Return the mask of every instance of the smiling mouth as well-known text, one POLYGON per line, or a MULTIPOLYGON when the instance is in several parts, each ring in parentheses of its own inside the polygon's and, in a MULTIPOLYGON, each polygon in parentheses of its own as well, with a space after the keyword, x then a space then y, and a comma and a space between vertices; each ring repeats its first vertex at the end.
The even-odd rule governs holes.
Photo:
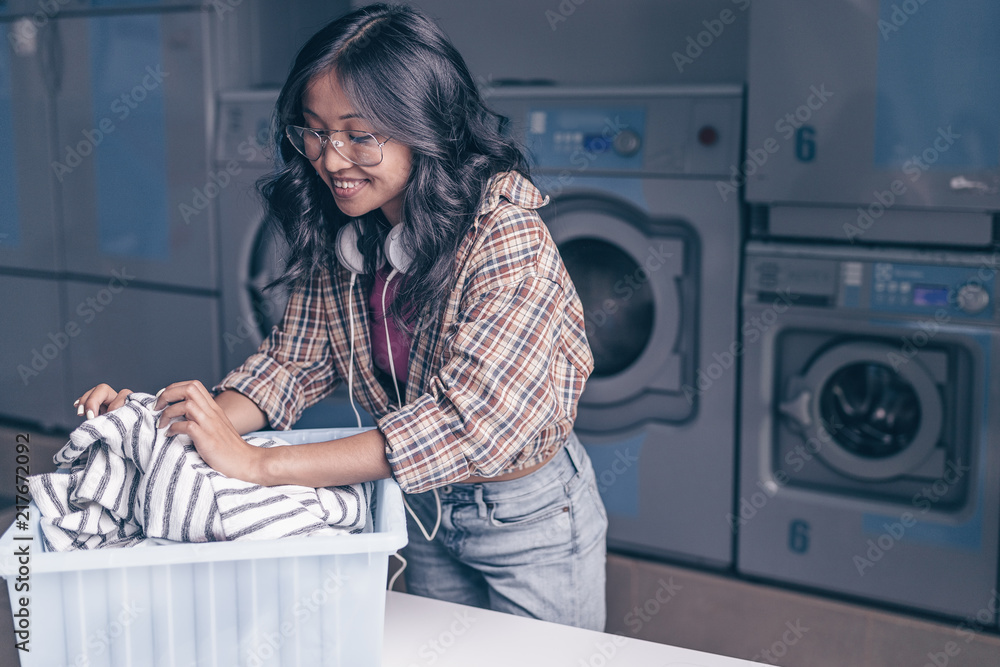
POLYGON ((333 194, 338 197, 343 198, 352 197, 365 187, 369 181, 365 179, 349 180, 337 179, 330 179, 333 186, 333 194))

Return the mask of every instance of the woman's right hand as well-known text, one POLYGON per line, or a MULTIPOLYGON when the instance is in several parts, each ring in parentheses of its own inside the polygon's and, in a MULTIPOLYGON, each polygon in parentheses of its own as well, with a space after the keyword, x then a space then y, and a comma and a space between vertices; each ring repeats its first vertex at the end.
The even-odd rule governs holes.
POLYGON ((73 404, 77 409, 78 416, 85 416, 89 420, 123 406, 128 395, 133 392, 129 388, 117 392, 107 384, 102 383, 83 394, 73 404))

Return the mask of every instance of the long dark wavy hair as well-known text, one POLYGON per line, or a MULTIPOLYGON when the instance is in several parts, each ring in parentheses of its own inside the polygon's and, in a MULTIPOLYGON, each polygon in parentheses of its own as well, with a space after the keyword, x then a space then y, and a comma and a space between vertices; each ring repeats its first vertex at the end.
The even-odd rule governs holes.
MULTIPOLYGON (((291 249, 284 273, 276 282, 295 287, 304 283, 318 266, 337 262, 333 246, 337 231, 352 220, 338 209, 332 195, 309 162, 292 147, 283 134, 286 124, 304 125, 302 98, 311 80, 335 72, 355 111, 372 124, 371 129, 411 148, 412 165, 401 208, 402 240, 415 257, 390 311, 396 322, 407 327, 403 311, 411 303, 435 316, 449 293, 458 245, 470 229, 492 175, 513 169, 529 177, 529 169, 521 148, 501 132, 500 116, 487 108, 464 61, 439 27, 429 17, 410 7, 372 3, 327 24, 301 48, 277 101, 274 136, 279 157, 277 171, 259 184, 272 221, 278 225, 291 249)), ((371 288, 375 268, 382 263, 384 239, 391 226, 378 209, 366 215, 359 247, 365 258, 366 273, 361 284, 371 288)))

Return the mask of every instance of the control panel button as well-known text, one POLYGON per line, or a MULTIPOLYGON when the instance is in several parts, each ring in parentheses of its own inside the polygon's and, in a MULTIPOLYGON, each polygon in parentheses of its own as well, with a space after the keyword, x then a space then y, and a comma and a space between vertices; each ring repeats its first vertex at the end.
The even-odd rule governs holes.
POLYGON ((628 129, 624 129, 616 135, 613 141, 613 147, 615 152, 624 157, 629 157, 635 155, 640 149, 642 142, 641 138, 635 131, 628 129))
POLYGON ((959 308, 963 311, 969 314, 977 314, 981 312, 989 305, 990 297, 989 293, 982 286, 970 284, 966 284, 960 288, 957 293, 957 303, 959 308))

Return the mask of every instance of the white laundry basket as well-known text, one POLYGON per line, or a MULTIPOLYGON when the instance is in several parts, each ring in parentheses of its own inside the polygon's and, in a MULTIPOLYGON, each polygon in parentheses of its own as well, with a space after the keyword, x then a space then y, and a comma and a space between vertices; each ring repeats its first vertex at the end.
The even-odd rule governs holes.
MULTIPOLYGON (((43 552, 37 512, 32 504, 29 529, 17 530, 13 524, 0 539, 0 576, 6 578, 17 630, 20 599, 28 596, 29 652, 19 652, 22 667, 149 667, 380 666, 388 557, 407 543, 402 495, 394 480, 379 480, 375 487, 374 533, 274 540, 161 545, 64 552, 43 552), (30 553, 27 565, 29 592, 16 590, 21 564, 14 551, 27 543, 30 553)), ((330 440, 357 433, 360 429, 310 429, 252 434, 277 437, 293 444, 330 440)))

